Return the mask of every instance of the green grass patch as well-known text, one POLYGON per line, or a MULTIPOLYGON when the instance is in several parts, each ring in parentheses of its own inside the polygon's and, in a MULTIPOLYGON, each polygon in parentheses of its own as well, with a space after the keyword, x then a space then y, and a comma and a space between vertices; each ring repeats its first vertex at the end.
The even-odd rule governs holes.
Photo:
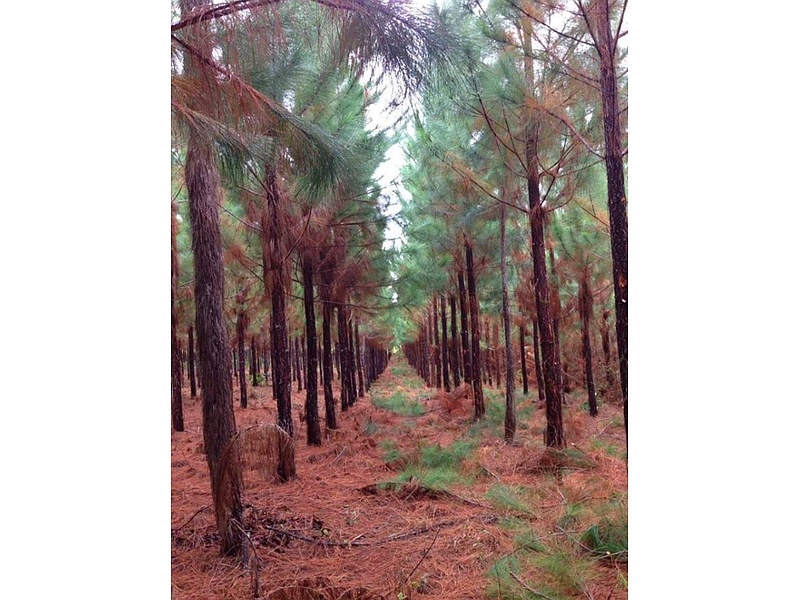
POLYGON ((397 476, 396 481, 403 482, 413 481, 432 489, 443 490, 455 485, 467 485, 475 481, 477 473, 468 473, 463 470, 463 463, 475 447, 475 442, 468 440, 457 440, 447 448, 440 445, 423 445, 414 453, 407 455, 400 453, 397 448, 384 442, 385 458, 389 463, 394 462, 403 465, 403 471, 397 476))
POLYGON ((525 494, 523 490, 516 486, 511 486, 500 484, 496 484, 489 489, 484 496, 489 500, 494 507, 500 510, 510 510, 529 515, 534 514, 530 507, 524 500, 525 494))
POLYGON ((514 536, 513 541, 516 549, 522 549, 534 552, 544 553, 548 551, 548 549, 542 542, 537 534, 529 528, 514 536))
POLYGON ((409 398, 398 391, 387 397, 383 397, 376 394, 372 396, 372 402, 374 406, 405 416, 418 416, 424 414, 424 407, 415 400, 409 398))
POLYGON ((498 598, 504 600, 526 600, 531 596, 511 577, 510 573, 519 574, 520 568, 520 563, 518 558, 512 555, 504 557, 496 561, 489 569, 486 576, 489 581, 488 587, 486 591, 486 596, 493 599, 498 598))
POLYGON ((436 490, 445 490, 455 485, 468 485, 473 479, 466 477, 457 471, 449 468, 436 468, 428 469, 422 468, 417 464, 413 464, 405 468, 397 477, 395 481, 404 482, 409 482, 413 481, 423 486, 436 490))
POLYGON ((438 444, 434 446, 424 446, 420 448, 420 464, 425 468, 433 469, 438 468, 447 468, 451 469, 458 468, 474 449, 476 445, 474 441, 466 440, 457 440, 446 448, 438 444))
POLYGON ((585 512, 583 507, 578 504, 565 504, 564 511, 558 521, 558 527, 564 529, 568 529, 575 525, 579 519, 581 515, 585 512))
POLYGON ((403 453, 399 450, 394 442, 390 440, 384 440, 379 444, 384 452, 383 460, 387 463, 395 463, 401 461, 404 457, 403 453))
POLYGON ((607 515, 591 526, 582 534, 580 540, 581 544, 596 554, 613 558, 617 560, 627 560, 628 552, 628 529, 627 508, 619 498, 611 501, 607 510, 607 515))
POLYGON ((620 455, 620 448, 612 443, 596 438, 591 441, 590 445, 593 450, 598 450, 603 452, 609 456, 617 459, 620 455))
POLYGON ((573 597, 581 596, 586 588, 586 584, 591 574, 591 562, 570 552, 560 551, 550 553, 534 555, 531 561, 544 572, 544 584, 553 592, 564 596, 573 597))

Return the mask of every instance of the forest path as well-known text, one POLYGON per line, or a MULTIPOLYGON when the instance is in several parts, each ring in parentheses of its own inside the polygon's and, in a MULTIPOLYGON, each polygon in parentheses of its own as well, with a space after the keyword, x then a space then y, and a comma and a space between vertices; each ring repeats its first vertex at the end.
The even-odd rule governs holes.
MULTIPOLYGON (((321 448, 306 445, 304 425, 296 421, 297 479, 284 484, 269 483, 252 473, 245 473, 245 522, 258 556, 261 598, 300 598, 298 586, 326 588, 335 597, 350 589, 354 597, 472 599, 485 598, 492 585, 491 568, 496 570, 497 587, 523 589, 509 577, 512 571, 524 576, 528 565, 517 562, 520 535, 553 536, 551 521, 557 521, 565 506, 589 493, 608 498, 608 474, 576 471, 559 479, 531 468, 543 452, 540 433, 544 418, 530 399, 521 401, 519 443, 509 446, 502 442, 502 403, 499 390, 488 390, 487 418, 476 426, 467 414, 447 414, 431 399, 436 390, 427 389, 401 356, 394 356, 372 389, 345 413, 338 413, 339 429, 327 432, 321 448)), ((186 432, 172 434, 172 582, 174 598, 252 598, 252 578, 232 561, 218 556, 218 539, 210 503, 210 487, 202 442, 199 398, 185 403, 186 432)), ((275 422, 276 412, 268 386, 256 388, 248 409, 241 409, 235 398, 237 427, 275 422)), ((614 589, 617 573, 601 568, 586 584, 612 598, 627 598, 626 589, 614 589)), ((627 489, 627 474, 623 461, 609 461, 598 457, 613 473, 614 488, 627 489)), ((294 388, 293 415, 298 415, 306 397, 294 388)))

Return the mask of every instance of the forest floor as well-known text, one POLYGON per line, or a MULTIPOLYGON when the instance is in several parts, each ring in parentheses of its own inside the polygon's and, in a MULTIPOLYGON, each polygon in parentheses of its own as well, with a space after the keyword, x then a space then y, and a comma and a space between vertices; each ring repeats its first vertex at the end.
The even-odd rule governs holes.
MULTIPOLYGON (((202 451, 201 399, 184 398, 185 432, 172 432, 172 599, 248 599, 256 596, 278 600, 343 599, 571 599, 615 600, 627 598, 627 468, 622 406, 600 402, 599 417, 591 418, 585 408, 585 392, 579 389, 567 396, 564 417, 567 448, 557 452, 544 449, 545 410, 537 407, 536 388, 527 397, 517 392, 517 433, 514 445, 503 443, 503 389, 486 387, 487 416, 476 424, 471 420, 471 400, 450 413, 397 354, 370 391, 345 413, 337 413, 339 429, 326 433, 322 447, 307 446, 304 424, 297 422, 306 394, 293 389, 297 479, 283 484, 267 482, 255 472, 245 472, 244 521, 257 557, 246 570, 234 559, 221 557, 211 502, 207 463, 202 451)), ((276 422, 276 412, 269 385, 248 389, 249 407, 241 410, 235 391, 237 428, 276 422)))

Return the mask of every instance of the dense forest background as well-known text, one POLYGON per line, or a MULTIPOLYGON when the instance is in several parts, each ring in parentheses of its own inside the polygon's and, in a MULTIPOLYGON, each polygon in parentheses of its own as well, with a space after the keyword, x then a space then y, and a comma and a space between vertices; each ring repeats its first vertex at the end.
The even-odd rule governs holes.
MULTIPOLYGON (((646 199, 631 218, 631 277, 640 278, 640 324, 631 324, 631 356, 640 355, 630 383, 649 399, 632 415, 631 446, 640 430, 640 456, 631 459, 631 543, 650 555, 630 571, 650 594, 684 594, 687 580, 697 598, 744 592, 779 596, 788 589, 789 556, 784 540, 793 539, 796 527, 776 515, 775 506, 791 496, 792 433, 796 411, 780 375, 791 372, 795 358, 786 342, 798 334, 791 304, 794 247, 793 168, 797 124, 779 100, 791 96, 791 14, 749 14, 711 4, 666 12, 632 5, 631 72, 631 195, 646 199), (676 548, 681 548, 681 577, 668 577, 675 569, 676 548), (725 578, 729 573, 770 573, 768 577, 725 578), (753 513, 771 515, 764 522, 740 519, 753 513), (781 285, 781 293, 766 293, 769 284, 781 285)), ((12 526, 18 556, 56 555, 46 564, 51 576, 42 581, 40 561, 17 560, 11 589, 81 589, 84 596, 103 597, 110 589, 134 597, 167 595, 169 551, 166 538, 169 477, 162 397, 169 352, 165 342, 167 281, 163 255, 169 236, 163 228, 161 199, 169 188, 169 172, 163 157, 169 143, 166 10, 98 9, 99 18, 74 19, 73 7, 51 7, 32 44, 28 28, 18 27, 6 41, 7 66, 7 80, 17 83, 8 97, 12 185, 6 223, 21 225, 2 239, 9 294, 6 312, 7 346, 14 349, 7 372, 13 374, 8 421, 19 431, 3 439, 6 452, 31 447, 33 426, 41 448, 10 464, 12 479, 25 482, 27 492, 9 499, 14 512, 32 517, 12 526), (149 577, 131 577, 130 564, 137 564, 149 577), (99 550, 111 542, 116 551, 110 555, 99 550), (85 558, 94 566, 87 579, 85 558)), ((11 11, 10 23, 30 23, 30 15, 11 11)))

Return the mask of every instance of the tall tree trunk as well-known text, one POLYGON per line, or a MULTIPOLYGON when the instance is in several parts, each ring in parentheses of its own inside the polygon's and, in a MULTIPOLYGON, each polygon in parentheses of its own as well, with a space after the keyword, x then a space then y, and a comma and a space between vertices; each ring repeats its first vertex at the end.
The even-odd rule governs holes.
POLYGON ((294 341, 294 345, 295 353, 294 351, 295 370, 297 377, 296 379, 297 383, 297 391, 300 392, 303 390, 302 359, 301 340, 299 337, 295 337, 294 341))
MULTIPOLYGON (((271 348, 273 364, 273 395, 277 405, 278 425, 288 433, 290 437, 294 437, 291 409, 291 371, 285 301, 285 292, 288 275, 284 259, 285 252, 283 238, 285 234, 281 225, 283 200, 274 169, 266 164, 265 171, 265 191, 264 214, 261 222, 266 224, 262 243, 262 260, 271 296, 270 327, 271 348)), ((281 478, 288 477, 288 473, 282 473, 281 478)))
POLYGON ((436 376, 436 388, 442 388, 442 374, 441 347, 439 332, 438 306, 437 295, 434 295, 431 308, 430 317, 430 329, 433 333, 434 347, 433 357, 436 376))
POLYGON ((444 293, 440 293, 439 298, 441 322, 441 349, 440 353, 441 359, 443 385, 446 392, 451 392, 449 373, 449 359, 447 329, 446 305, 444 297, 444 293))
MULTIPOLYGON (((236 432, 231 375, 231 354, 224 313, 224 274, 219 216, 220 184, 216 155, 212 146, 191 132, 187 144, 185 174, 188 197, 195 273, 195 296, 200 378, 202 390, 203 439, 209 468, 212 492, 223 554, 239 554, 242 550, 242 533, 232 524, 242 519, 241 488, 241 474, 236 464, 229 465, 231 491, 223 499, 220 495, 221 471, 220 467, 223 451, 236 432)), ((197 25, 189 36, 196 47, 210 55, 206 25, 197 25)), ((202 67, 187 53, 184 58, 186 76, 201 79, 212 75, 202 73, 202 67)), ((181 11, 186 13, 205 4, 205 0, 182 0, 181 11)))
POLYGON ((313 273, 313 263, 311 255, 307 253, 302 257, 302 267, 304 302, 306 351, 307 355, 306 368, 306 395, 305 410, 307 430, 307 444, 312 445, 321 445, 322 441, 319 421, 317 379, 317 346, 316 323, 314 304, 313 273))
POLYGON ((605 393, 609 396, 614 395, 615 385, 611 357, 611 347, 609 325, 608 321, 610 314, 610 310, 604 309, 602 315, 602 323, 600 328, 601 336, 601 344, 603 355, 606 389, 605 393))
POLYGON ((459 356, 456 317, 456 308, 454 295, 450 292, 449 297, 450 311, 451 345, 449 354, 451 363, 451 369, 453 376, 453 387, 457 389, 460 384, 460 375, 459 356))
POLYGON ((628 420, 628 312, 628 231, 622 141, 616 70, 616 42, 612 36, 608 0, 600 0, 591 6, 595 14, 595 35, 596 47, 600 60, 600 77, 605 143, 605 161, 607 178, 611 247, 616 319, 617 347, 619 359, 620 381, 623 399, 624 420, 627 444, 628 420))
POLYGON ((171 404, 172 426, 175 431, 181 432, 184 431, 184 424, 182 402, 182 381, 180 363, 180 351, 178 347, 177 330, 177 320, 174 299, 174 291, 171 295, 171 404))
POLYGON ((534 272, 534 286, 536 298, 536 309, 541 343, 546 414, 545 443, 547 447, 563 447, 565 443, 563 428, 561 395, 558 385, 559 381, 553 327, 550 309, 551 300, 548 283, 545 249, 544 227, 545 215, 539 189, 538 158, 537 154, 538 132, 533 130, 526 141, 526 152, 528 168, 527 177, 527 184, 529 199, 532 252, 534 272))
POLYGON ((188 357, 189 375, 191 394, 192 398, 196 397, 197 393, 196 378, 195 355, 195 347, 193 326, 188 326, 188 357))
POLYGON ((354 321, 354 332, 355 354, 358 379, 358 396, 359 398, 364 396, 364 377, 362 359, 362 351, 359 333, 359 320, 357 317, 354 321))
POLYGON ((486 350, 482 354, 481 366, 484 373, 484 382, 488 381, 488 386, 493 387, 493 369, 492 340, 488 316, 484 318, 484 332, 486 343, 486 350))
POLYGON ((589 409, 590 416, 597 416, 598 413, 592 367, 592 356, 590 336, 590 325, 593 309, 593 303, 590 285, 590 278, 589 267, 587 266, 583 269, 580 287, 579 307, 582 324, 582 341, 589 409))
POLYGON ((476 278, 474 269, 472 245, 469 241, 465 241, 466 262, 467 270, 467 281, 472 331, 472 352, 471 361, 473 378, 472 382, 474 398, 474 416, 476 421, 483 417, 485 413, 485 408, 481 375, 480 330, 479 309, 476 291, 476 278))
POLYGON ((252 386, 256 387, 258 383, 258 372, 259 374, 258 357, 255 336, 251 336, 250 360, 250 367, 252 382, 252 386))
POLYGON ((541 347, 538 333, 539 329, 537 320, 534 320, 532 328, 533 333, 534 362, 537 387, 538 401, 543 404, 545 403, 543 370, 541 359, 541 347))
POLYGON ((555 348, 556 370, 558 377, 558 386, 562 404, 564 401, 564 394, 567 381, 566 376, 566 372, 562 360, 562 355, 560 345, 560 320, 561 306, 559 288, 559 278, 556 267, 552 243, 548 249, 550 260, 552 278, 550 287, 553 330, 555 348))
POLYGON ((338 344, 340 360, 340 367, 341 411, 345 412, 351 405, 349 378, 348 368, 349 368, 347 327, 345 315, 344 314, 345 310, 344 305, 340 304, 336 306, 338 337, 338 344))
POLYGON ((331 333, 332 307, 330 295, 330 270, 326 268, 319 274, 322 280, 320 287, 320 294, 322 301, 323 312, 322 327, 323 333, 322 338, 322 356, 323 388, 325 408, 326 428, 330 430, 336 430, 337 424, 335 409, 335 399, 333 393, 333 363, 331 333))
POLYGON ((240 393, 240 406, 247 409, 247 378, 245 372, 245 365, 246 361, 245 356, 245 317, 244 312, 239 312, 237 316, 237 325, 238 357, 238 366, 240 393))
POLYGON ((515 390, 514 361, 513 351, 506 265, 506 205, 501 203, 501 259, 502 305, 502 314, 504 331, 505 353, 505 402, 504 437, 506 442, 513 442, 516 430, 515 390))
POLYGON ((523 394, 527 396, 529 392, 528 383, 528 379, 525 344, 525 328, 524 324, 519 324, 519 337, 521 372, 523 388, 523 394))
POLYGON ((348 351, 348 357, 349 363, 348 370, 350 391, 349 393, 351 406, 355 404, 357 398, 356 369, 356 364, 357 360, 356 353, 354 329, 354 319, 352 315, 352 309, 348 306, 346 311, 347 319, 348 351))
POLYGON ((175 431, 184 431, 184 425, 182 401, 182 374, 180 352, 177 333, 178 319, 175 304, 175 296, 177 291, 179 272, 178 250, 176 241, 177 231, 177 222, 174 202, 171 206, 171 408, 172 426, 175 431))
POLYGON ((459 270, 457 276, 458 282, 460 310, 462 359, 464 370, 464 382, 472 384, 473 378, 472 372, 471 349, 469 337, 469 329, 467 311, 467 296, 463 270, 459 270))

